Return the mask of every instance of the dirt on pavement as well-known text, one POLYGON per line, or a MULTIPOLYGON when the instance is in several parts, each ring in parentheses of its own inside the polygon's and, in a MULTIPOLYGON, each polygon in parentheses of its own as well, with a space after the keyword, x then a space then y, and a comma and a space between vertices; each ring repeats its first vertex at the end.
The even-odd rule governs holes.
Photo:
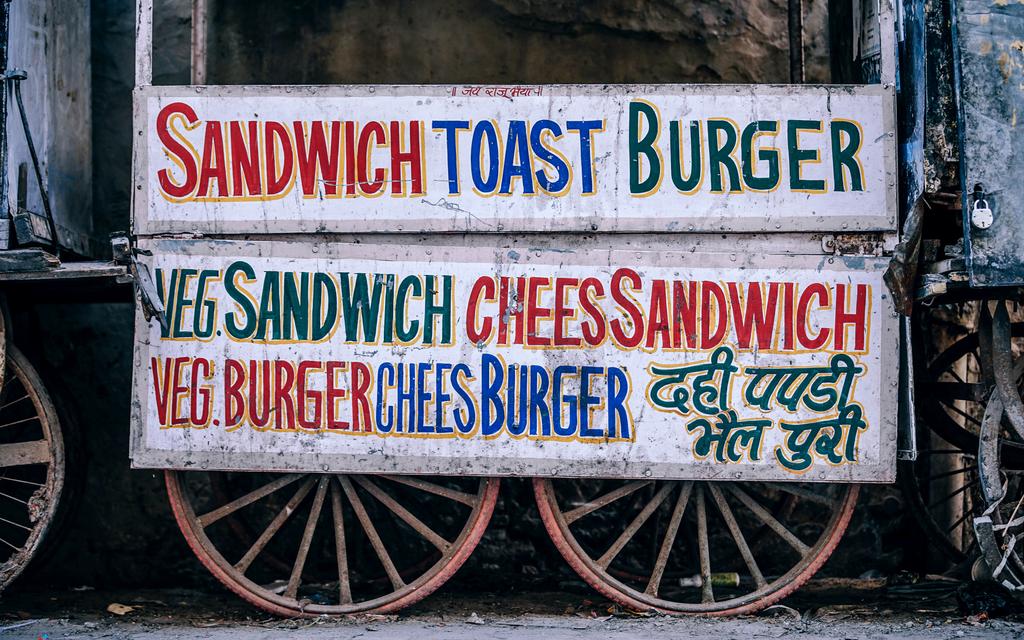
POLYGON ((219 640, 305 638, 340 640, 359 638, 473 640, 515 638, 545 640, 643 638, 647 640, 686 638, 715 640, 765 638, 855 640, 897 637, 905 640, 979 638, 1003 639, 1024 638, 1024 613, 1018 611, 991 617, 985 614, 968 615, 963 609, 964 587, 953 581, 929 580, 900 585, 887 584, 884 580, 820 580, 811 582, 795 596, 757 616, 725 618, 680 618, 624 610, 589 593, 582 585, 567 585, 566 591, 501 593, 442 592, 395 616, 372 615, 286 620, 267 615, 220 589, 188 590, 98 591, 87 588, 69 591, 13 590, 0 598, 0 637, 16 639, 107 638, 142 638, 156 640, 207 638, 219 640))

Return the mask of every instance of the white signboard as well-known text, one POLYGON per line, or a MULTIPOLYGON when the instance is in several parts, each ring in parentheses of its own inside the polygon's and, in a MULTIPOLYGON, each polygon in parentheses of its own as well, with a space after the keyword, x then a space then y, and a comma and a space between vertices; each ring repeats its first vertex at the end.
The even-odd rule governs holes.
POLYGON ((895 469, 897 324, 881 280, 885 258, 713 254, 575 249, 548 251, 480 246, 476 239, 462 246, 146 240, 147 261, 166 306, 167 327, 138 318, 134 385, 132 459, 140 467, 472 474, 805 480, 892 481, 895 469))
POLYGON ((136 93, 135 225, 136 233, 230 233, 524 231, 895 231, 894 95, 891 86, 584 86, 224 87, 145 87, 136 93))

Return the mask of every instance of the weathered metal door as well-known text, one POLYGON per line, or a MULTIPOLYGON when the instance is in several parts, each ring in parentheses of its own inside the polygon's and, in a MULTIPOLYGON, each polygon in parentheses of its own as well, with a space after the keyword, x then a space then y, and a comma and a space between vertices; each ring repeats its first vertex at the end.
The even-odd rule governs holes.
POLYGON ((43 192, 36 177, 36 161, 54 221, 59 244, 87 258, 109 253, 109 239, 94 237, 92 210, 92 178, 91 89, 88 3, 64 0, 24 0, 11 3, 2 11, 10 14, 6 34, 6 71, 20 79, 4 82, 5 99, 0 102, 0 116, 3 120, 4 133, 0 151, 4 156, 0 217, 14 219, 15 243, 9 239, 9 223, 0 224, 0 250, 17 244, 52 243, 43 192), (30 150, 27 128, 35 151, 30 150))
POLYGON ((1024 137, 1018 131, 1018 117, 1024 107, 1024 85, 1021 78, 1024 67, 1024 5, 996 0, 957 0, 953 10, 956 71, 959 110, 960 164, 963 195, 965 249, 971 285, 979 287, 1019 286, 1024 284, 1024 261, 1020 255, 1024 243, 1024 211, 1020 205, 1024 200, 1024 137))

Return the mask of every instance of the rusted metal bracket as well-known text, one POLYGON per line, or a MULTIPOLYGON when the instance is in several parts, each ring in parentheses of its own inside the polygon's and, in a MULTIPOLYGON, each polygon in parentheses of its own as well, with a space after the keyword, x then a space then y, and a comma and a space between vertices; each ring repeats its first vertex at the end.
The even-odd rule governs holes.
POLYGON ((992 372, 998 393, 1001 397, 1005 412, 1011 425, 1020 440, 1024 441, 1024 405, 1017 389, 1012 360, 1011 330, 1009 316, 1004 301, 1000 300, 986 304, 983 308, 983 313, 991 312, 992 338, 992 352, 991 356, 992 372), (994 305, 994 310, 990 309, 994 305))
POLYGON ((125 236, 117 236, 112 239, 112 246, 114 262, 126 266, 132 278, 135 290, 147 322, 156 317, 163 328, 168 329, 165 309, 147 265, 138 261, 137 256, 140 251, 133 246, 129 238, 125 236))
MULTIPOLYGON (((964 289, 969 285, 969 276, 964 259, 961 254, 928 263, 920 272, 914 299, 926 301, 941 295, 964 289)), ((949 254, 952 247, 948 247, 946 253, 949 254)))
POLYGON ((824 253, 834 255, 882 256, 891 252, 895 246, 893 238, 888 239, 880 234, 865 234, 824 234, 821 238, 821 248, 824 253))
POLYGON ((923 199, 918 199, 914 206, 910 209, 903 226, 902 241, 893 249, 891 261, 884 277, 897 310, 905 316, 912 315, 914 298, 912 293, 917 279, 920 255, 923 221, 923 199))
POLYGON ((13 86, 13 91, 18 109, 26 142, 30 155, 45 215, 42 228, 34 220, 39 216, 31 211, 23 210, 16 211, 15 222, 15 228, 20 242, 42 239, 50 243, 54 254, 59 256, 59 241, 52 211, 49 195, 43 178, 41 164, 35 147, 22 97, 21 82, 28 78, 28 74, 25 70, 13 69, 2 75, 3 80, 13 86))

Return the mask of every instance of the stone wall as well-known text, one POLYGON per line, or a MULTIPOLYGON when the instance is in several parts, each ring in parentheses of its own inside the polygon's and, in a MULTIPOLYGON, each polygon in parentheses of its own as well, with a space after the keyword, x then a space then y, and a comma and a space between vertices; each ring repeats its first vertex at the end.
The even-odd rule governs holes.
MULTIPOLYGON (((787 4, 785 0, 727 0, 701 3, 678 0, 400 0, 382 4, 368 0, 342 2, 305 0, 288 2, 217 3, 214 13, 209 66, 211 83, 555 83, 788 82, 787 4)), ((806 1, 807 80, 811 82, 829 82, 826 2, 806 1)))

